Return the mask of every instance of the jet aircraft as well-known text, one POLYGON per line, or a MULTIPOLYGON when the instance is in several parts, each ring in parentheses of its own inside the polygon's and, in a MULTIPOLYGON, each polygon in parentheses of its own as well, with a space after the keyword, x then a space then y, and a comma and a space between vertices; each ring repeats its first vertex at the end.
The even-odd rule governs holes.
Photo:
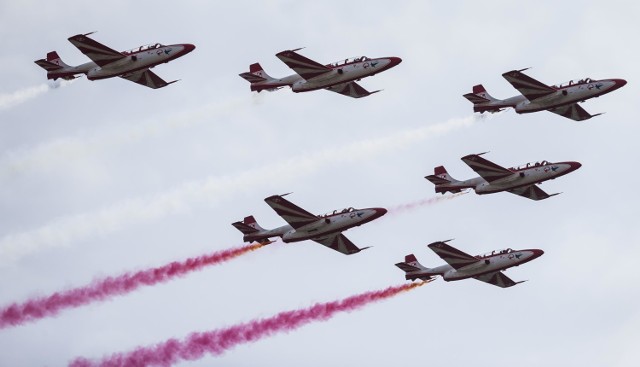
POLYGON ((559 194, 557 193, 549 195, 536 185, 544 181, 551 180, 569 173, 581 167, 580 163, 571 161, 554 163, 544 161, 533 164, 529 163, 520 167, 504 168, 480 156, 486 153, 472 154, 461 158, 463 162, 481 176, 460 182, 451 177, 443 166, 435 167, 434 174, 424 177, 434 184, 436 193, 444 193, 448 192, 457 193, 467 189, 472 189, 479 195, 488 194, 505 191, 534 200, 542 200, 559 194))
POLYGON ((507 72, 501 75, 522 94, 501 101, 491 96, 481 84, 473 87, 472 92, 463 96, 474 104, 474 112, 486 112, 495 113, 509 107, 514 108, 516 112, 520 114, 536 112, 546 110, 567 118, 577 121, 587 120, 602 113, 592 115, 579 106, 578 103, 613 91, 625 85, 626 81, 622 79, 611 79, 595 80, 588 78, 550 86, 540 82, 521 72, 528 69, 515 70, 507 72))
POLYGON ((405 256, 405 261, 395 264, 399 268, 405 272, 405 279, 413 281, 419 279, 426 281, 432 280, 437 276, 441 276, 446 281, 454 281, 472 278, 503 288, 511 287, 524 281, 515 282, 501 272, 506 269, 526 263, 540 257, 544 252, 539 249, 533 249, 515 250, 509 249, 497 251, 493 251, 489 254, 472 256, 445 243, 449 240, 431 243, 427 246, 448 264, 432 268, 428 268, 420 264, 413 254, 405 256))
POLYGON ((242 220, 231 224, 244 234, 243 239, 246 243, 255 241, 262 242, 274 237, 280 237, 286 243, 312 240, 327 247, 347 255, 353 254, 365 249, 360 249, 341 233, 342 232, 376 219, 384 215, 388 211, 383 208, 376 208, 358 209, 350 208, 324 215, 314 215, 290 202, 283 197, 289 194, 270 196, 264 200, 279 215, 289 224, 273 229, 264 229, 258 225, 253 216, 246 217, 242 220))
POLYGON ((118 52, 88 37, 91 33, 76 35, 67 39, 92 61, 78 66, 70 66, 64 63, 55 51, 49 52, 46 59, 35 60, 36 64, 47 70, 47 78, 55 80, 59 78, 67 80, 74 79, 83 74, 90 80, 95 80, 118 77, 155 89, 164 87, 177 81, 167 82, 154 73, 150 69, 162 63, 166 63, 187 54, 196 48, 191 44, 176 44, 166 46, 158 43, 139 47, 128 51, 118 52))
POLYGON ((399 64, 402 60, 398 57, 388 57, 376 58, 360 57, 348 59, 325 65, 320 64, 297 53, 299 49, 283 51, 275 55, 297 73, 280 79, 270 77, 257 62, 249 66, 249 71, 238 75, 251 83, 250 90, 259 92, 263 90, 273 91, 288 86, 295 92, 304 92, 324 89, 358 99, 380 91, 369 92, 355 82, 361 79, 387 70, 399 64))

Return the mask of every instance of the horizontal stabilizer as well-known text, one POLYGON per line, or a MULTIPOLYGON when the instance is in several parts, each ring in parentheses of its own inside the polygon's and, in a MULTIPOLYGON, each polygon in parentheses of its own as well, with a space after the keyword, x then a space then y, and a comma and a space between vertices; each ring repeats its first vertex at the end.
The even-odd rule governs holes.
POLYGON ((257 75, 253 74, 249 72, 246 72, 238 75, 240 76, 251 83, 256 83, 266 81, 267 79, 257 75))
POLYGON ((395 266, 406 272, 411 272, 420 270, 420 268, 410 265, 404 262, 399 262, 401 263, 396 263, 395 266))
POLYGON ((462 96, 466 98, 466 99, 475 104, 478 104, 490 102, 490 100, 479 96, 473 93, 468 93, 462 96))
POLYGON ((58 70, 64 68, 61 66, 51 62, 44 59, 39 59, 41 60, 36 60, 35 63, 39 66, 48 71, 53 71, 58 70))
POLYGON ((429 180, 432 183, 436 185, 440 185, 450 183, 452 182, 448 180, 435 175, 428 175, 430 176, 425 176, 425 179, 429 180))
POLYGON ((259 226, 257 222, 254 217, 251 215, 244 218, 242 222, 240 221, 232 223, 233 226, 240 231, 245 235, 255 233, 264 229, 259 226))
POLYGON ((410 280, 415 280, 417 279, 428 280, 432 277, 424 272, 429 270, 429 269, 420 264, 414 254, 410 254, 405 256, 405 261, 394 264, 399 268, 405 272, 405 279, 410 280))
POLYGON ((464 99, 465 98, 474 104, 474 112, 481 112, 479 113, 488 112, 493 113, 498 112, 502 110, 500 102, 501 101, 491 96, 486 90, 483 85, 479 84, 472 87, 472 93, 468 93, 463 95, 464 99))
POLYGON ((245 224, 242 222, 239 221, 237 222, 232 223, 233 226, 244 234, 249 234, 254 233, 259 231, 257 229, 245 224))
POLYGON ((444 166, 439 166, 434 168, 434 175, 425 176, 425 178, 435 185, 435 192, 443 194, 447 192, 457 193, 461 192, 464 187, 457 186, 448 184, 454 184, 460 182, 449 175, 444 166))

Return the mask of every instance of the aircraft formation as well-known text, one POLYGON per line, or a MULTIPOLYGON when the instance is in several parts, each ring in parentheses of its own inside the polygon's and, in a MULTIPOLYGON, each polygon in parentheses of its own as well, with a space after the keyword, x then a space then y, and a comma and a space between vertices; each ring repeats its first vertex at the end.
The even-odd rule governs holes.
MULTIPOLYGON (((238 75, 249 82, 251 92, 275 91, 288 86, 295 93, 314 91, 323 89, 354 98, 366 97, 380 91, 369 92, 356 82, 388 70, 403 62, 399 56, 371 58, 364 56, 323 64, 301 55, 298 49, 280 51, 275 56, 293 70, 294 74, 281 78, 272 78, 257 61, 249 66, 249 71, 238 75)), ((149 70, 157 65, 172 61, 193 51, 196 46, 186 43, 166 46, 158 43, 121 52, 112 49, 90 38, 93 32, 73 36, 67 39, 92 61, 78 66, 70 66, 64 63, 55 51, 49 52, 46 58, 34 62, 46 70, 48 79, 73 79, 83 74, 90 80, 118 77, 155 89, 164 87, 176 81, 167 82, 149 70)), ((264 200, 288 224, 274 229, 263 229, 251 215, 231 224, 243 234, 243 241, 269 244, 273 238, 279 238, 285 243, 311 240, 343 254, 352 255, 369 247, 359 248, 342 233, 350 228, 370 222, 386 214, 385 208, 346 209, 323 215, 315 215, 301 208, 284 198, 285 194, 270 196, 264 200)), ((508 71, 502 75, 521 94, 502 100, 492 97, 481 84, 473 86, 472 93, 462 95, 473 104, 473 111, 495 113, 511 107, 519 114, 548 111, 576 121, 586 120, 601 114, 590 115, 578 104, 618 89, 627 83, 622 79, 610 79, 596 80, 589 78, 551 86, 538 81, 523 73, 526 69, 508 71)), ((554 196, 559 193, 547 194, 537 184, 571 173, 582 166, 579 162, 570 161, 553 163, 546 160, 517 167, 505 168, 482 157, 487 152, 464 156, 461 160, 480 176, 461 181, 450 176, 444 166, 435 167, 434 174, 424 177, 435 185, 435 192, 443 194, 472 190, 479 195, 507 192, 537 201, 554 196)), ((502 287, 509 287, 518 284, 501 273, 506 269, 532 260, 542 255, 542 250, 506 250, 486 256, 471 256, 441 241, 428 246, 449 264, 431 269, 421 266, 413 255, 407 255, 404 262, 395 265, 406 272, 406 279, 430 280, 436 276, 442 276, 446 281, 473 278, 502 287)))
MULTIPOLYGON (((264 200, 287 224, 273 229, 262 228, 251 214, 231 225, 243 234, 242 240, 260 246, 268 245, 278 239, 286 244, 311 240, 344 255, 356 254, 371 246, 359 247, 343 234, 347 230, 373 221, 387 214, 387 209, 379 207, 359 209, 351 207, 320 215, 313 214, 286 199, 284 194, 268 196, 264 200)), ((68 40, 92 61, 72 67, 63 62, 56 51, 49 52, 45 59, 35 60, 36 64, 47 71, 47 78, 71 80, 84 75, 89 81, 119 77, 153 89, 162 88, 178 80, 167 82, 149 69, 174 60, 194 51, 195 46, 189 43, 166 45, 157 43, 121 52, 110 48, 89 37, 92 33, 73 35, 68 40)), ((363 79, 391 69, 403 61, 397 56, 372 58, 363 56, 326 64, 319 63, 298 53, 301 49, 280 51, 275 56, 293 70, 294 74, 280 78, 270 77, 258 62, 250 64, 249 71, 238 75, 248 81, 252 92, 273 91, 288 87, 295 93, 326 90, 354 98, 367 97, 381 90, 368 91, 358 83, 363 79)), ((596 80, 588 78, 557 85, 547 85, 528 76, 521 70, 506 71, 502 76, 521 94, 502 100, 492 97, 480 83, 472 87, 472 92, 462 95, 473 104, 473 111, 494 113, 510 108, 519 114, 547 111, 575 121, 583 121, 602 114, 590 114, 578 104, 622 88, 627 82, 622 79, 608 79, 596 80)), ((433 175, 424 176, 434 187, 435 192, 444 195, 450 193, 455 194, 472 190, 478 195, 507 192, 535 201, 545 200, 560 193, 546 193, 538 186, 543 182, 555 179, 579 169, 582 163, 574 161, 551 162, 547 160, 506 168, 485 158, 485 153, 466 155, 460 159, 479 176, 461 181, 453 178, 443 166, 435 167, 433 175)), ((544 254, 543 249, 498 250, 482 255, 471 255, 452 246, 447 239, 426 245, 447 264, 431 268, 422 265, 413 254, 406 255, 404 261, 394 264, 405 273, 405 280, 430 282, 439 277, 448 282, 472 278, 500 288, 508 288, 524 282, 513 280, 504 274, 505 270, 534 260, 544 254)))

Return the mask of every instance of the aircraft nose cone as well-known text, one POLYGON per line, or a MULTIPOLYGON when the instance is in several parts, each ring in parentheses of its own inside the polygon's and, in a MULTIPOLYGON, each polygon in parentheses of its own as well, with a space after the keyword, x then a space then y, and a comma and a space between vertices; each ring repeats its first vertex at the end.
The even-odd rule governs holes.
POLYGON ((383 208, 377 208, 375 209, 376 213, 376 217, 380 217, 386 214, 387 213, 387 209, 383 208))
POLYGON ((402 60, 402 59, 398 57, 391 57, 389 58, 390 62, 388 66, 388 68, 390 68, 394 67, 403 61, 402 60))
POLYGON ((623 79, 612 79, 612 80, 614 83, 614 87, 612 88, 613 90, 618 89, 622 87, 627 84, 627 81, 623 79))
POLYGON ((184 47, 183 53, 186 54, 194 50, 195 49, 195 45, 191 44, 183 44, 183 49, 184 47))
POLYGON ((544 251, 540 249, 533 249, 532 251, 534 255, 534 259, 535 258, 542 256, 544 253, 544 251))
POLYGON ((569 162, 570 168, 571 166, 571 171, 572 171, 576 170, 582 166, 581 163, 577 162, 569 162))

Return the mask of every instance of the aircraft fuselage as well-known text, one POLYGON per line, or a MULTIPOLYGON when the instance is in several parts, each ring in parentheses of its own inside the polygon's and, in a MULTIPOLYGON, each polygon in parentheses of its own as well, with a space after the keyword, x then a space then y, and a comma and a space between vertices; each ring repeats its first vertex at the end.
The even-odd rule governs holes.
POLYGON ((556 92, 547 95, 530 101, 523 95, 519 95, 502 100, 495 100, 488 102, 475 105, 476 108, 489 110, 512 107, 517 113, 522 114, 537 112, 585 101, 611 92, 618 89, 626 84, 626 81, 619 79, 604 79, 602 80, 592 80, 588 82, 580 82, 575 84, 559 87, 555 87, 556 92))
POLYGON ((502 251, 483 256, 476 256, 478 261, 457 269, 454 268, 450 265, 442 265, 434 268, 413 272, 407 275, 407 279, 417 279, 428 276, 441 276, 446 281, 456 281, 470 278, 493 272, 500 271, 529 262, 541 256, 544 252, 539 249, 525 249, 521 250, 502 251))
POLYGON ((549 180, 565 175, 579 168, 581 164, 577 162, 568 161, 568 162, 538 164, 534 164, 528 167, 512 169, 513 174, 495 181, 489 182, 480 177, 473 178, 468 180, 439 185, 443 190, 454 189, 465 189, 470 188, 480 195, 495 193, 509 190, 540 183, 549 180))
POLYGON ((384 57, 382 58, 370 59, 358 62, 351 62, 340 65, 326 65, 333 70, 316 77, 306 80, 297 74, 290 75, 284 78, 271 80, 254 84, 262 89, 275 88, 285 86, 290 86, 293 92, 305 92, 328 88, 340 84, 359 80, 387 70, 399 64, 402 60, 397 57, 384 57))
POLYGON ((95 62, 90 62, 77 66, 71 67, 67 67, 47 73, 49 79, 72 77, 79 74, 85 74, 89 80, 97 80, 115 77, 141 70, 151 68, 157 65, 171 61, 184 55, 192 51, 196 47, 190 44, 175 44, 175 45, 141 48, 137 50, 128 52, 123 52, 123 58, 102 66, 97 65, 95 62))
POLYGON ((339 233, 354 227, 367 223, 380 217, 387 212, 385 208, 369 208, 357 210, 338 212, 324 216, 319 216, 317 221, 308 224, 295 230, 292 226, 287 225, 270 230, 265 230, 245 235, 243 239, 245 242, 258 241, 269 238, 276 237, 281 237, 283 242, 288 243, 320 238, 326 237, 333 234, 339 233))
POLYGON ((606 80, 593 81, 586 83, 582 83, 558 88, 556 92, 531 101, 527 100, 521 101, 514 106, 516 112, 521 114, 537 112, 553 108, 584 101, 613 91, 627 84, 620 79, 604 79, 606 80))

